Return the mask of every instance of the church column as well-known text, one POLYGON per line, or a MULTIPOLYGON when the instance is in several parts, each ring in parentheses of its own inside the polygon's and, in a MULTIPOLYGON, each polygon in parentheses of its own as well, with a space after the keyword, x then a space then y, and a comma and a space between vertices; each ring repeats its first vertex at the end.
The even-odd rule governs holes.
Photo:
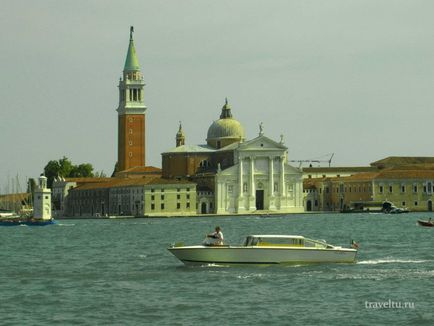
POLYGON ((217 179, 216 189, 215 196, 215 204, 216 208, 215 209, 217 214, 221 214, 225 212, 225 211, 223 207, 223 186, 221 181, 217 179))
POLYGON ((270 210, 274 210, 276 207, 275 208, 274 191, 274 157, 270 156, 269 157, 269 196, 268 201, 269 199, 269 205, 268 209, 270 210))
POLYGON ((250 181, 249 179, 250 187, 250 197, 254 198, 255 196, 255 192, 254 175, 254 159, 251 155, 250 160, 250 169, 249 173, 250 181))
POLYGON ((241 157, 240 156, 238 161, 239 163, 239 174, 238 178, 239 182, 239 196, 240 198, 243 197, 243 161, 241 157))
POLYGON ((269 194, 270 198, 274 196, 274 159, 272 156, 269 156, 269 194))
POLYGON ((244 211, 245 207, 244 200, 244 189, 243 170, 243 159, 240 157, 239 156, 238 162, 239 166, 238 173, 239 173, 238 178, 238 185, 239 187, 238 192, 239 190, 238 197, 238 204, 236 208, 236 212, 239 213, 240 211, 244 211))
POLYGON ((280 179, 279 192, 281 197, 284 197, 285 195, 285 185, 284 181, 285 179, 284 162, 284 156, 281 156, 280 159, 281 166, 280 167, 280 179))
POLYGON ((252 156, 250 156, 250 160, 249 179, 249 205, 248 209, 252 211, 255 210, 256 210, 255 191, 254 174, 254 157, 252 156))

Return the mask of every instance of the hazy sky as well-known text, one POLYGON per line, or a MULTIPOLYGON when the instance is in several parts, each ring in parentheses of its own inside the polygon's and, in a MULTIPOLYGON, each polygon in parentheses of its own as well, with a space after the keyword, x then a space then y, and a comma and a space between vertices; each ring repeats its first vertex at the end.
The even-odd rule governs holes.
POLYGON ((217 118, 227 96, 234 116, 244 125, 248 139, 257 137, 259 122, 263 122, 265 135, 277 140, 282 133, 291 159, 315 159, 334 152, 333 166, 364 165, 390 155, 433 156, 434 112, 434 1, 400 0, 259 1, 254 0, 140 1, 38 1, 2 0, 0 8, 0 191, 4 191, 8 176, 36 177, 48 161, 66 156, 76 163, 92 163, 96 170, 111 174, 117 158, 117 129, 118 81, 123 69, 128 43, 130 25, 134 25, 136 49, 146 84, 145 91, 147 134, 147 165, 161 166, 161 152, 174 147, 178 121, 182 121, 188 145, 204 143, 209 125, 217 118))

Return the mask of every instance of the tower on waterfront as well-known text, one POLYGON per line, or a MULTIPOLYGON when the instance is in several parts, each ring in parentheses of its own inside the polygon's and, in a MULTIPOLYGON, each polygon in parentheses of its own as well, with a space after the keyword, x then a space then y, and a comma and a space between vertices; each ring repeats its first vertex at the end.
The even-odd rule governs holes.
POLYGON ((131 25, 130 32, 130 39, 123 74, 119 82, 119 105, 117 109, 118 115, 118 154, 117 171, 122 171, 137 166, 145 166, 145 112, 147 108, 144 103, 144 87, 145 85, 136 54, 133 38, 134 29, 131 25))
POLYGON ((51 219, 51 189, 47 188, 47 178, 43 175, 41 175, 38 180, 38 184, 34 191, 33 217, 36 219, 48 220, 51 219))

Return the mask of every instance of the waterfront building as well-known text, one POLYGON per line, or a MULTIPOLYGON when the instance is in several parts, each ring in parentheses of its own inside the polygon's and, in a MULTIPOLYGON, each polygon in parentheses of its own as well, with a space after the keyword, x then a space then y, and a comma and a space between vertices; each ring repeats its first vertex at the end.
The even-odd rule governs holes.
POLYGON ((372 191, 373 179, 378 173, 361 173, 344 177, 332 177, 304 179, 303 185, 304 187, 304 204, 306 211, 340 211, 345 209, 351 207, 353 202, 373 201, 372 191))
POLYGON ((52 190, 52 201, 53 215, 56 217, 60 217, 64 216, 67 210, 68 201, 68 197, 70 190, 82 185, 90 183, 100 183, 107 182, 111 180, 111 178, 82 177, 78 178, 70 178, 58 177, 54 179, 51 190, 52 190))
POLYGON ((159 177, 146 176, 141 178, 112 178, 109 182, 95 183, 88 183, 73 189, 69 194, 66 216, 77 217, 89 217, 94 216, 98 217, 109 216, 132 216, 136 217, 155 216, 176 216, 195 215, 196 211, 196 185, 192 182, 182 180, 170 179, 163 179, 159 177))
POLYGON ((416 158, 404 158, 404 160, 394 158, 392 163, 390 159, 381 160, 373 163, 377 168, 377 172, 360 173, 345 177, 332 177, 304 179, 304 204, 307 211, 339 211, 354 207, 356 203, 363 203, 367 202, 376 203, 380 203, 389 202, 398 207, 409 209, 411 211, 432 211, 434 198, 434 165, 430 163, 424 163, 430 158, 425 158, 422 163, 412 164, 416 158), (388 167, 377 165, 377 162, 388 163, 388 167), (397 161, 410 163, 396 163, 397 161))
POLYGON ((119 81, 119 104, 117 109, 118 115, 118 159, 115 171, 123 171, 138 166, 144 166, 146 162, 145 157, 145 113, 147 108, 144 103, 144 80, 140 68, 133 39, 133 27, 131 27, 129 44, 122 76, 119 81))
POLYGON ((434 168, 423 169, 420 165, 417 169, 411 168, 407 169, 401 166, 382 170, 373 180, 373 200, 378 201, 388 201, 393 203, 397 206, 407 208, 411 211, 433 211, 434 177, 434 168))

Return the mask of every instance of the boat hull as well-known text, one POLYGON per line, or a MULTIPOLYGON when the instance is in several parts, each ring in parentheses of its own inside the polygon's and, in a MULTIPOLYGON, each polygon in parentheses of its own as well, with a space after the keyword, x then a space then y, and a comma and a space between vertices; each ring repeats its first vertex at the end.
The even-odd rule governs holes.
POLYGON ((434 223, 427 221, 419 220, 417 221, 419 225, 427 227, 433 227, 434 225, 434 223))
POLYGON ((302 248, 260 247, 254 246, 250 247, 230 246, 217 246, 213 247, 199 246, 191 246, 187 247, 174 247, 167 249, 176 257, 186 265, 203 265, 207 264, 228 265, 243 265, 247 264, 260 265, 285 264, 318 263, 351 263, 355 262, 357 250, 353 249, 337 248, 330 249, 314 248, 302 248))
POLYGON ((24 219, 20 219, 16 219, 0 220, 0 226, 18 226, 22 225, 31 226, 44 226, 49 225, 56 224, 55 220, 54 219, 46 220, 24 219))

